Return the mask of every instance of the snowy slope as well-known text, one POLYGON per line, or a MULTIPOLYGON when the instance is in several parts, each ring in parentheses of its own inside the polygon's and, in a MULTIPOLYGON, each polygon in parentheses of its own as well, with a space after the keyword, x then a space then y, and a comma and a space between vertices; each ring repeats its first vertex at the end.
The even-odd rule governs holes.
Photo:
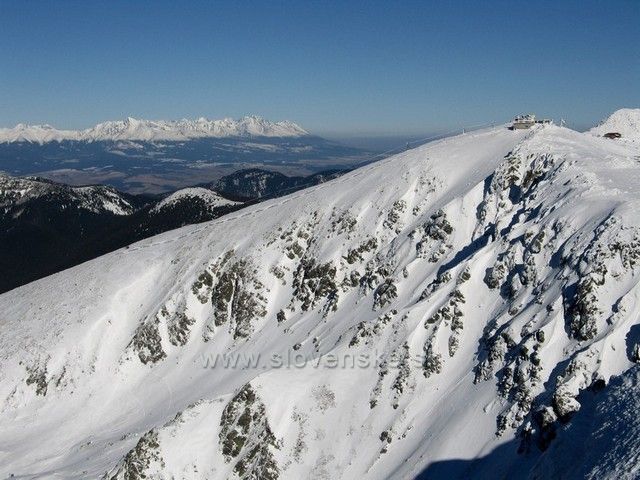
POLYGON ((12 128, 0 128, 0 143, 27 142, 42 144, 54 141, 59 142, 67 140, 90 142, 130 140, 143 141, 178 141, 199 138, 248 137, 252 136, 265 137, 299 137, 309 133, 291 121, 271 122, 257 116, 248 116, 238 120, 231 119, 211 120, 204 118, 193 120, 164 121, 142 120, 129 117, 124 120, 104 122, 85 130, 58 130, 49 125, 29 125, 19 124, 12 128))
POLYGON ((602 392, 590 395, 586 398, 584 407, 562 431, 558 432, 558 436, 532 470, 532 478, 594 479, 634 479, 640 477, 640 369, 636 366, 620 377, 612 380, 611 384, 602 392))
POLYGON ((324 184, 250 207, 211 222, 168 232, 0 296, 0 476, 92 478, 189 478, 413 478, 435 461, 478 458, 504 447, 504 466, 518 461, 517 444, 521 438, 537 445, 580 407, 576 396, 595 381, 625 372, 640 356, 631 328, 638 322, 638 262, 640 258, 640 169, 637 145, 611 141, 553 126, 540 126, 528 131, 510 131, 502 126, 435 142, 359 169, 324 184))
POLYGON ((627 108, 618 110, 612 114, 605 120, 597 126, 591 129, 589 133, 600 136, 610 132, 616 132, 621 134, 623 139, 635 142, 640 142, 640 109, 631 109, 627 108))

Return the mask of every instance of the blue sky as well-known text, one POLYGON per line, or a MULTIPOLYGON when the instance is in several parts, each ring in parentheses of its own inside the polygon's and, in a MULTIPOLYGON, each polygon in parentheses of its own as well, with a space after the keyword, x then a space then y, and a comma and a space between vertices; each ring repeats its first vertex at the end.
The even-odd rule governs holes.
POLYGON ((564 117, 577 127, 585 127, 622 106, 640 107, 640 0, 602 1, 587 0, 563 1, 340 1, 188 2, 166 1, 0 1, 0 127, 19 123, 49 123, 61 128, 84 128, 101 121, 129 116, 148 118, 220 117, 258 114, 274 120, 291 119, 315 133, 332 135, 415 134, 488 121, 506 120, 516 113, 532 111, 545 116, 564 117))

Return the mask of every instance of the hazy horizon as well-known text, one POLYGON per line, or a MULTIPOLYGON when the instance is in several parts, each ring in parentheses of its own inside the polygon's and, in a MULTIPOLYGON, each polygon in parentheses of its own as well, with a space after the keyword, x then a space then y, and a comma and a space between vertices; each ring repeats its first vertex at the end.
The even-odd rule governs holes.
POLYGON ((47 123, 64 130, 86 128, 102 121, 131 117, 153 119, 240 117, 251 113, 273 120, 292 120, 319 136, 410 136, 488 122, 505 122, 517 113, 534 112, 540 116, 566 119, 569 125, 592 126, 618 108, 640 106, 640 62, 635 61, 640 37, 640 3, 629 1, 510 2, 502 0, 486 4, 467 0, 459 2, 325 2, 321 4, 284 1, 275 3, 192 2, 185 6, 162 0, 152 4, 121 2, 1 2, 0 14, 0 126, 47 123))

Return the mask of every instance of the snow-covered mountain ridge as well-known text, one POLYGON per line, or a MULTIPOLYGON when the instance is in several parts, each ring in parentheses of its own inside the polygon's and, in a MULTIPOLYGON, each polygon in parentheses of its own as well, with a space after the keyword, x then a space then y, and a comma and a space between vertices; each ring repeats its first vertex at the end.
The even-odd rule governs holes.
POLYGON ((177 141, 201 138, 249 137, 298 137, 308 135, 306 131, 291 121, 271 122, 257 116, 247 116, 237 120, 227 118, 219 120, 211 120, 204 118, 193 120, 184 119, 175 121, 157 120, 143 120, 130 117, 124 120, 104 122, 86 130, 59 130, 49 125, 31 125, 19 124, 12 128, 0 128, 0 143, 27 142, 42 144, 52 142, 61 142, 66 140, 87 142, 104 141, 177 141))
MULTIPOLYGON (((329 182, 247 208, 211 222, 165 233, 0 296, 0 474, 28 477, 183 478, 413 478, 434 461, 480 457, 517 438, 527 455, 535 455, 579 406, 579 391, 627 370, 640 358, 635 329, 640 311, 638 279, 640 256, 640 152, 635 144, 617 142, 553 126, 539 126, 527 132, 498 127, 435 142, 353 171, 329 182), (203 359, 220 354, 262 355, 257 366, 204 368, 203 359), (375 355, 381 362, 340 369, 325 363, 332 354, 341 361, 375 355), (269 362, 273 354, 315 359, 301 368, 269 362)), ((500 456, 501 467, 520 461, 516 447, 500 456)))
POLYGON ((242 207, 242 203, 230 200, 206 188, 189 188, 178 190, 162 200, 154 197, 130 195, 104 185, 71 186, 36 177, 14 177, 0 173, 0 289, 1 293, 107 253, 145 238, 186 225, 208 221, 242 207))
POLYGON ((13 215, 20 215, 20 206, 26 203, 47 196, 55 198, 59 204, 86 210, 95 213, 102 213, 107 212, 116 215, 128 215, 134 212, 135 208, 126 197, 113 188, 104 186, 93 186, 71 187, 35 177, 29 177, 23 178, 13 177, 0 173, 0 210, 4 210, 5 213, 11 210, 13 215))
POLYGON ((199 200, 205 204, 210 209, 214 209, 222 206, 237 205, 240 203, 227 199, 208 189, 200 187, 192 187, 178 190, 165 198, 159 202, 153 207, 152 212, 156 212, 173 205, 183 202, 191 202, 199 200))

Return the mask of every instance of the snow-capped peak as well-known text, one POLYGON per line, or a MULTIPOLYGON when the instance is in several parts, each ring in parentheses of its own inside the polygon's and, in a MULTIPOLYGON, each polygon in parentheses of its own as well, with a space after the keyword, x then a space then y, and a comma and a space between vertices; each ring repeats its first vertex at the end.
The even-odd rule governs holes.
POLYGON ((60 141, 70 139, 78 132, 65 130, 58 130, 48 124, 40 125, 27 125, 21 123, 12 128, 0 128, 0 143, 28 142, 41 144, 56 141, 60 141))
POLYGON ((212 120, 202 117, 195 120, 184 119, 175 121, 138 119, 131 117, 121 120, 103 122, 84 130, 59 130, 49 125, 31 125, 19 124, 12 128, 0 128, 0 143, 28 142, 42 144, 55 141, 60 142, 65 140, 90 142, 95 141, 133 140, 142 141, 181 141, 196 138, 214 138, 260 136, 265 137, 298 137, 309 133, 296 124, 289 121, 272 122, 258 116, 247 116, 238 120, 227 118, 219 120, 212 120))
POLYGON ((621 134, 621 138, 632 141, 640 141, 640 109, 624 108, 614 112, 597 126, 588 131, 593 135, 602 136, 608 133, 617 133, 621 134))

